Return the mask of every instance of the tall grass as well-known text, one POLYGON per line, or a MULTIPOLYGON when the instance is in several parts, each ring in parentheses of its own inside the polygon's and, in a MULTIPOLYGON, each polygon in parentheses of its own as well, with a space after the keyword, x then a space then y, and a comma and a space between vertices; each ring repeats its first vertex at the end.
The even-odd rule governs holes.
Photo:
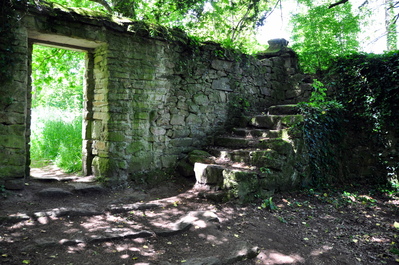
POLYGON ((82 170, 82 120, 81 113, 62 110, 55 108, 45 107, 47 108, 39 107, 32 110, 31 143, 31 167, 39 167, 50 163, 54 163, 64 171, 68 173, 77 172, 82 170))

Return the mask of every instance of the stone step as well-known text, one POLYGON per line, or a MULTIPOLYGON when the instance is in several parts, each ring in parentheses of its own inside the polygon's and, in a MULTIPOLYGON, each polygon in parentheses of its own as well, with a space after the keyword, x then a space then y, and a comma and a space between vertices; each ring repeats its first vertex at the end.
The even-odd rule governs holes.
POLYGON ((237 165, 244 165, 248 168, 267 168, 281 171, 286 162, 286 155, 280 154, 276 151, 271 149, 264 150, 248 149, 240 149, 236 150, 226 149, 216 149, 208 151, 214 156, 214 163, 223 165, 228 164, 232 166, 237 165))
POLYGON ((272 129, 276 130, 283 129, 289 127, 290 127, 303 121, 303 116, 301 115, 257 115, 250 120, 249 125, 257 128, 272 129))
POLYGON ((270 106, 268 109, 268 114, 271 115, 295 115, 300 113, 300 110, 296 104, 289 104, 285 105, 278 105, 270 106))
POLYGON ((247 149, 245 148, 271 149, 277 151, 279 154, 286 155, 290 154, 293 151, 291 143, 288 140, 280 138, 264 138, 250 139, 237 137, 225 136, 215 138, 214 142, 215 146, 223 147, 231 149, 241 149, 239 148, 247 149))
POLYGON ((229 199, 236 198, 243 202, 248 202, 254 199, 253 197, 255 194, 261 196, 266 194, 270 196, 274 191, 276 185, 275 181, 276 177, 271 171, 264 173, 258 170, 242 168, 235 168, 230 166, 213 164, 195 163, 194 168, 197 183, 196 186, 203 186, 208 189, 219 190, 223 190, 225 193, 225 199, 229 199))
POLYGON ((300 109, 295 105, 270 106, 267 114, 253 116, 246 125, 242 127, 233 128, 230 135, 214 137, 214 146, 207 149, 211 157, 205 160, 194 162, 194 169, 197 185, 217 193, 219 199, 220 193, 224 193, 224 199, 238 198, 241 202, 249 202, 257 196, 271 196, 275 189, 280 190, 287 190, 298 185, 300 172, 306 170, 306 162, 303 157, 297 154, 300 149, 300 130, 292 130, 290 127, 303 121, 303 116, 298 114, 300 109))
POLYGON ((287 138, 288 136, 288 131, 287 129, 275 130, 268 129, 248 128, 232 128, 232 133, 237 136, 248 138, 287 138))

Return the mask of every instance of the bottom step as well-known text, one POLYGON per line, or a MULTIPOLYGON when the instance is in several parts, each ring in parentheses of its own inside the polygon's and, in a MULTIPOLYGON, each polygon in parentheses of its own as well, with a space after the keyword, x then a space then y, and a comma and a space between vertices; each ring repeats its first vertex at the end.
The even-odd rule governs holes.
POLYGON ((194 170, 197 182, 197 186, 201 186, 213 191, 222 190, 226 192, 226 200, 235 198, 242 202, 250 202, 257 198, 263 198, 271 196, 277 187, 291 188, 291 185, 295 183, 296 176, 296 172, 291 172, 288 178, 283 176, 283 173, 287 175, 288 172, 275 172, 271 171, 264 172, 260 172, 253 170, 249 170, 230 168, 220 165, 213 164, 195 163, 194 170))

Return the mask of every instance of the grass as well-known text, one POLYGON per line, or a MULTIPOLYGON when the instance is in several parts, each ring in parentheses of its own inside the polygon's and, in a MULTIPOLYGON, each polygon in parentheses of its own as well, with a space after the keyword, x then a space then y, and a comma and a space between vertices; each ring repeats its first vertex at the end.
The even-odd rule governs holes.
POLYGON ((31 143, 31 167, 41 167, 53 163, 60 167, 64 172, 69 173, 78 172, 82 170, 82 120, 81 113, 61 110, 54 108, 37 108, 32 110, 31 143))

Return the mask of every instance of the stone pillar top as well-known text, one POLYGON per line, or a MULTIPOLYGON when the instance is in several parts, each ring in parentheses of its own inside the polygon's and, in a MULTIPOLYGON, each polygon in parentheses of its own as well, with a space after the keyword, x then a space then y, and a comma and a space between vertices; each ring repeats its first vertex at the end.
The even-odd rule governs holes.
POLYGON ((286 39, 282 38, 275 38, 277 39, 272 39, 268 41, 269 47, 263 52, 258 53, 257 56, 260 59, 268 58, 278 56, 280 56, 287 53, 295 56, 293 50, 287 47, 289 42, 286 39))
POLYGON ((276 39, 272 39, 268 41, 269 46, 267 50, 264 52, 269 53, 275 53, 284 49, 285 48, 287 48, 289 42, 283 38, 278 38, 276 39))

